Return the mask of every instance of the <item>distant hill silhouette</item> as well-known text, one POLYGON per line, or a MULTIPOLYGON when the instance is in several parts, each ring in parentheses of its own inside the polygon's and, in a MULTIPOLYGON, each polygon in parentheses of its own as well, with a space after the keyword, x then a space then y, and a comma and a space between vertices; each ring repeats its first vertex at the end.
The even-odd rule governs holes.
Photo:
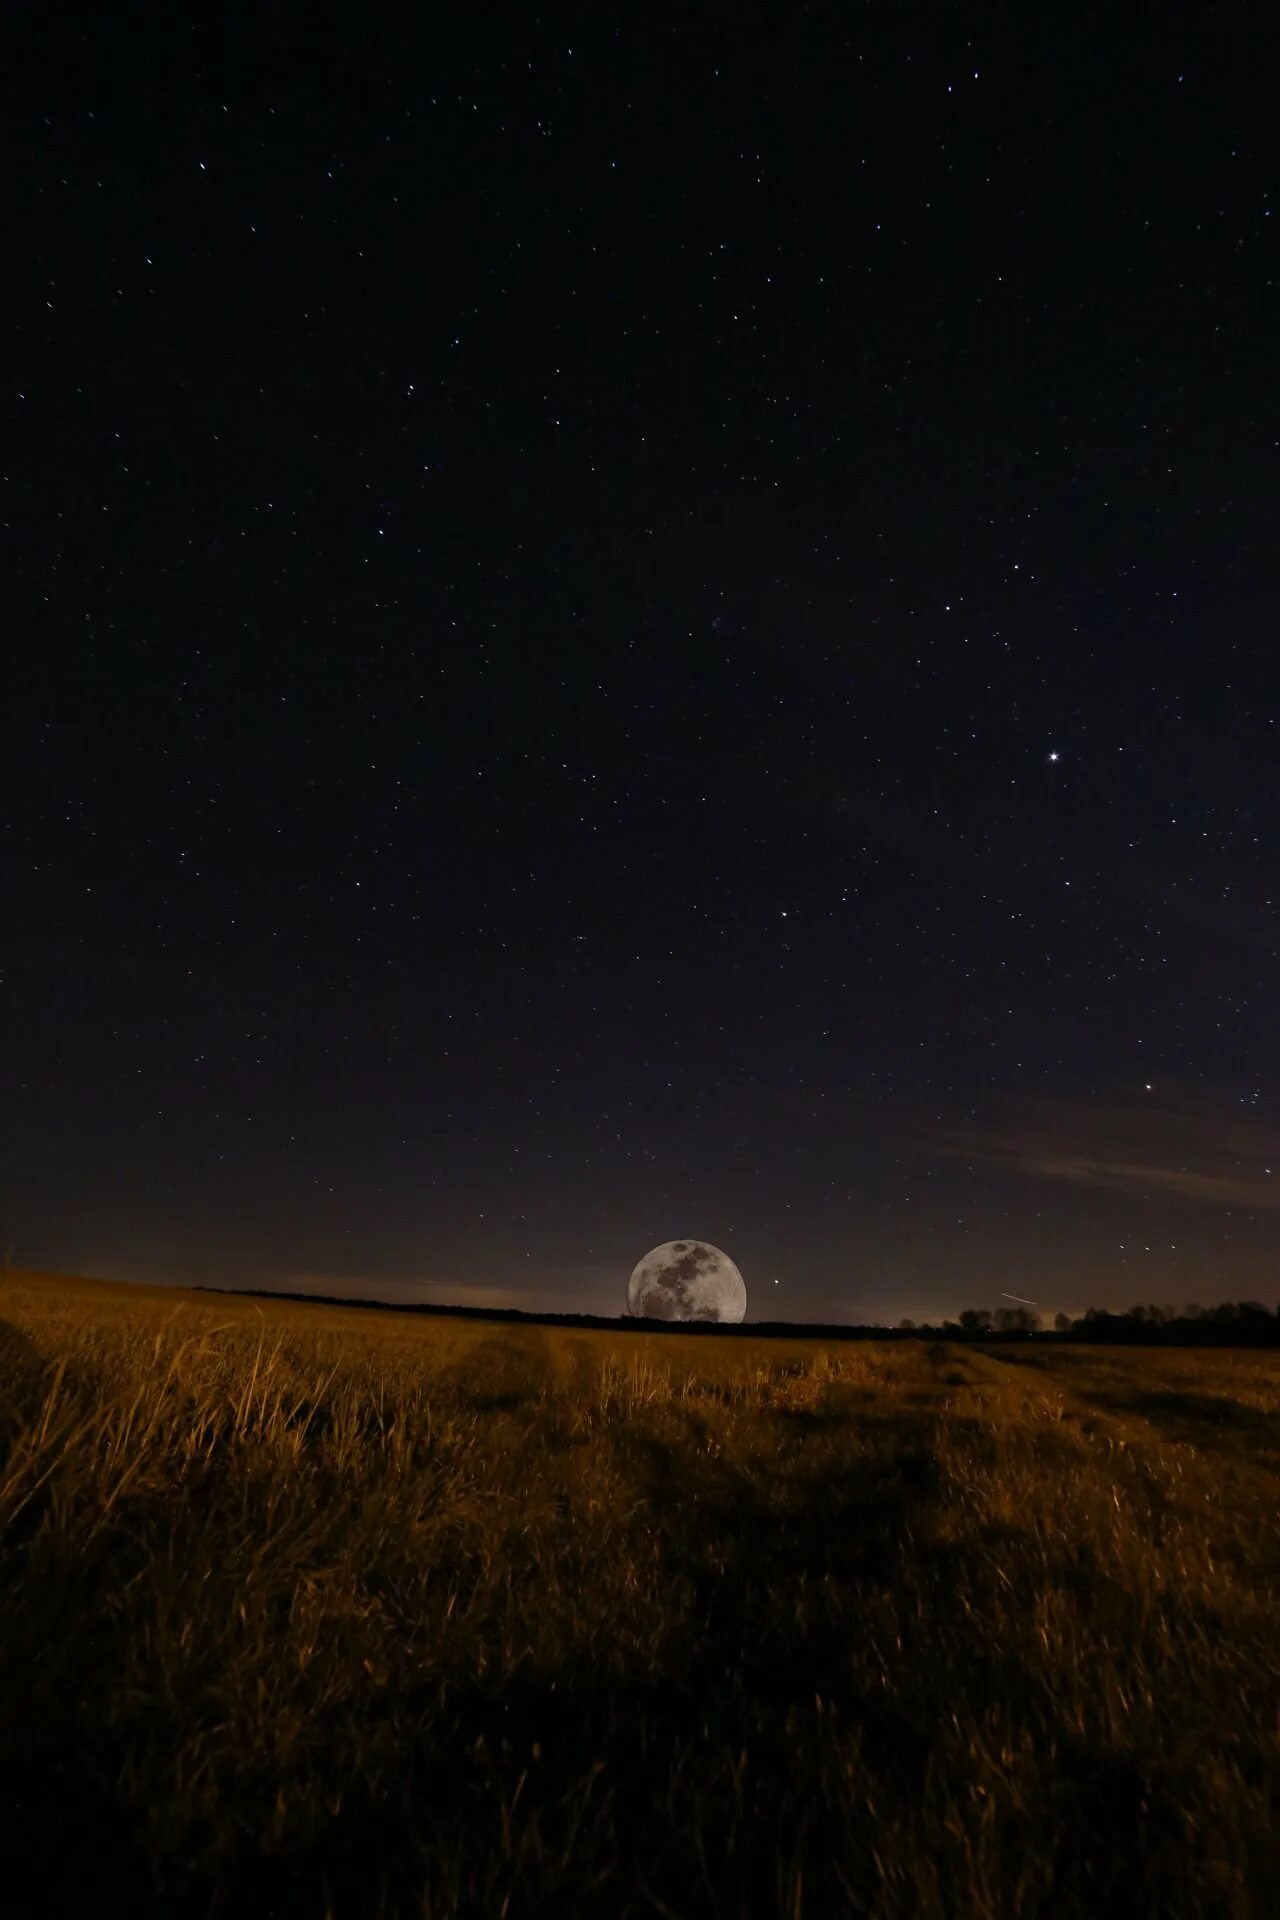
POLYGON ((511 1324, 534 1324, 630 1332, 725 1337, 864 1338, 909 1337, 899 1331, 874 1324, 767 1322, 732 1323, 644 1319, 625 1314, 617 1316, 540 1312, 429 1302, 403 1302, 267 1289, 199 1286, 191 1291, 266 1299, 281 1299, 310 1304, 511 1324))
POLYGON ((257 1288, 204 1287, 192 1290, 367 1310, 511 1324, 531 1324, 678 1336, 729 1338, 821 1339, 831 1341, 938 1339, 950 1341, 1136 1344, 1155 1346, 1280 1347, 1280 1317, 1250 1305, 1212 1310, 1202 1317, 1140 1318, 1133 1312, 1119 1314, 1093 1309, 1064 1329, 961 1325, 958 1321, 891 1327, 882 1324, 761 1321, 722 1323, 641 1319, 624 1314, 615 1317, 587 1314, 541 1313, 430 1302, 399 1302, 257 1288))

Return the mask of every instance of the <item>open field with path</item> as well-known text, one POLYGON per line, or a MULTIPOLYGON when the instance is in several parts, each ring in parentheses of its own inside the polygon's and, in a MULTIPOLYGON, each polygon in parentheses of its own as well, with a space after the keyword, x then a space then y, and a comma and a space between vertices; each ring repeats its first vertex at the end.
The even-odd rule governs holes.
POLYGON ((8 1912, 330 1915, 814 1916, 1249 1915, 1274 1911, 1280 1880, 1280 1353, 774 1341, 501 1325, 9 1274, 0 1284, 0 1817, 8 1912))

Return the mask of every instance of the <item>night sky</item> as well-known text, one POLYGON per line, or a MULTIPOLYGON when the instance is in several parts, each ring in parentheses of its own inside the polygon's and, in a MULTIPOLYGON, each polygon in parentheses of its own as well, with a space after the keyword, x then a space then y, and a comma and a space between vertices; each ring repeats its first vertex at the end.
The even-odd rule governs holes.
POLYGON ((1053 1309, 1276 1296, 1280 1220, 1278 482, 1280 366, 1273 73, 1228 11, 1183 31, 1151 9, 1076 7, 659 10, 463 9, 394 31, 362 9, 267 10, 251 30, 170 9, 13 29, 20 157, 6 177, 7 367, 0 420, 6 591, 0 923, 0 1233, 17 1263, 101 1274, 614 1313, 645 1250, 686 1233, 724 1246, 746 1276, 749 1318, 898 1319, 1025 1295, 1053 1309))

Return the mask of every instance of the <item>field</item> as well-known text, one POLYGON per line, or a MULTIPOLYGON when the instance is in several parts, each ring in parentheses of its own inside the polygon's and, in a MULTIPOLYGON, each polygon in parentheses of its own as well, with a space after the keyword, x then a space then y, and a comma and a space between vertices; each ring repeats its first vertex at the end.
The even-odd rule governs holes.
POLYGON ((938 1916, 1252 1915, 1277 1911, 1280 1686, 1280 1354, 710 1339, 450 1321, 11 1275, 0 1283, 0 1897, 6 1913, 577 1916, 938 1916))

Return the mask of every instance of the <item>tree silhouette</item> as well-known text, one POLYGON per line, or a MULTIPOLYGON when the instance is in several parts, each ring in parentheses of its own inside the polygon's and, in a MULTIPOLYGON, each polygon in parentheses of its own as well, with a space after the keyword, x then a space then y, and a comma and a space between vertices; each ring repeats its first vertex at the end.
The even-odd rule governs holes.
POLYGON ((969 1307, 961 1311, 959 1318, 959 1323, 962 1330, 969 1333, 988 1332, 992 1327, 992 1315, 989 1309, 969 1307))
POLYGON ((1147 1344, 1228 1345, 1280 1346, 1280 1317, 1258 1301, 1226 1302, 1206 1309, 1192 1303, 1180 1312, 1170 1305, 1137 1304, 1124 1311, 1087 1307, 1080 1318, 1071 1321, 1060 1312, 1053 1323, 1061 1333, 1070 1329, 1073 1338, 1147 1344))

